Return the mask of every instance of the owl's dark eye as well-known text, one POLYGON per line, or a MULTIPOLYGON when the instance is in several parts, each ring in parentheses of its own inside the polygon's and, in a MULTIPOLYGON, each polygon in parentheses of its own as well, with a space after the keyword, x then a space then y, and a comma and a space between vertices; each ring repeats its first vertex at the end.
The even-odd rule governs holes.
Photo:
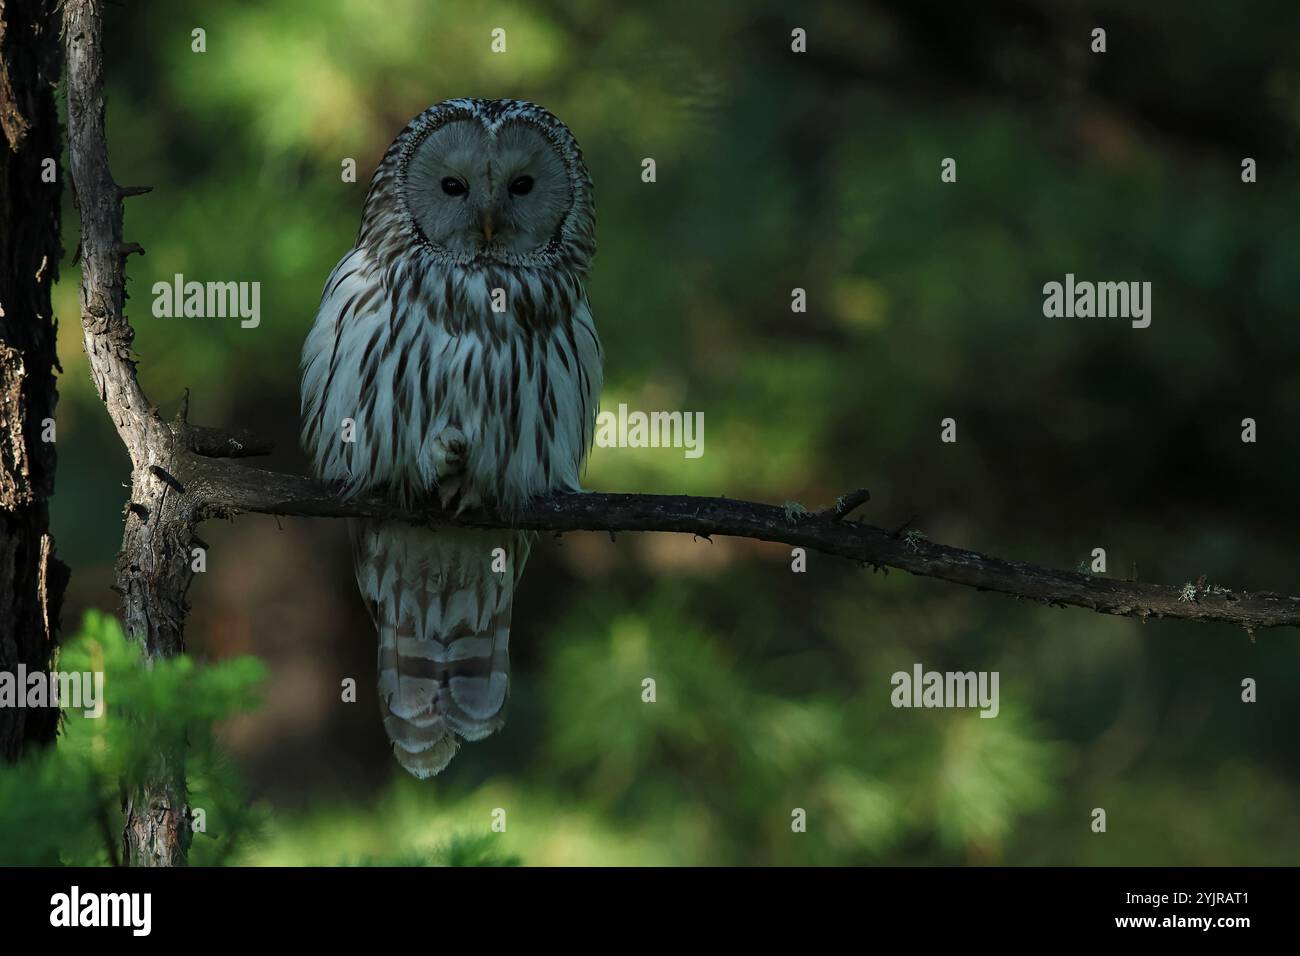
POLYGON ((462 180, 452 177, 446 177, 441 180, 441 186, 444 192, 450 196, 462 196, 466 195, 468 191, 468 187, 462 180))
POLYGON ((510 182, 508 189, 511 194, 517 196, 522 196, 532 191, 534 184, 534 178, 528 175, 521 175, 510 182))

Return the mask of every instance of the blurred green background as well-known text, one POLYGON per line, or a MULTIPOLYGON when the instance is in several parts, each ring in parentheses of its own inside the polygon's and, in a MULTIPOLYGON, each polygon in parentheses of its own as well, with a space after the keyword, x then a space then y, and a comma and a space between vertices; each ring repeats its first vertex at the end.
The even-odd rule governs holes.
MULTIPOLYGON (((519 97, 547 105, 575 131, 596 184, 599 251, 588 289, 606 351, 605 407, 704 411, 706 451, 595 449, 586 481, 592 489, 719 494, 820 507, 854 486, 873 491, 862 518, 1001 556, 1072 569, 1104 546, 1112 575, 1295 592, 1297 412, 1300 77, 1300 7, 1286 0, 1238 5, 1022 2, 655 3, 292 2, 110 5, 107 43, 110 156, 117 181, 156 187, 127 205, 126 237, 148 250, 128 263, 141 376, 148 395, 167 411, 189 387, 193 421, 248 425, 278 440, 273 467, 305 469, 296 441, 298 357, 327 273, 353 242, 370 172, 390 140, 412 116, 447 96, 519 97), (1042 285, 1070 272, 1082 279, 1152 281, 1153 323, 1042 317, 1042 285), (152 317, 150 286, 178 272, 196 280, 260 281, 263 322, 152 317), (940 444, 939 421, 957 418, 959 442, 940 444), (1108 53, 1088 52, 1093 27, 1108 29, 1108 53), (1257 445, 1239 440, 1245 416, 1260 422, 1257 445), (958 183, 940 183, 942 158, 958 160, 958 183), (808 313, 790 312, 791 288, 807 289, 808 313), (808 54, 790 52, 792 28, 807 30, 808 54), (1245 156, 1258 160, 1259 183, 1241 183, 1245 156), (657 160, 658 182, 641 182, 642 158, 657 160), (505 55, 488 48, 495 27, 508 31, 505 55), (358 183, 340 181, 344 159, 356 159, 358 183), (191 52, 191 30, 202 27, 208 52, 191 52)), ((574 534, 538 545, 515 602, 511 715, 502 733, 466 748, 435 782, 408 780, 389 756, 374 694, 375 637, 354 587, 342 523, 246 517, 204 527, 209 569, 192 586, 188 645, 199 658, 260 657, 269 672, 260 709, 224 724, 220 735, 266 820, 234 862, 327 864, 408 858, 489 831, 494 807, 509 814, 498 852, 528 864, 1295 864, 1300 835, 1300 658, 1292 630, 1248 636, 1229 626, 1133 621, 1040 606, 810 554, 807 573, 791 573, 789 548, 747 541, 574 534), (890 708, 890 675, 919 661, 930 669, 1000 671, 1002 714, 890 708), (1242 678, 1259 680, 1259 703, 1240 702, 1242 678), (1092 808, 1107 809, 1108 833, 1090 831, 1092 808), (641 703, 642 678, 656 678, 658 702, 641 703), (808 811, 807 833, 790 832, 793 808, 808 811), (339 701, 346 677, 359 684, 357 703, 339 701)), ((66 260, 57 294, 62 364, 55 540, 74 571, 64 625, 72 634, 85 608, 109 609, 128 461, 90 384, 79 337, 76 270, 66 260)), ((76 213, 68 209, 65 245, 75 248, 76 213)))

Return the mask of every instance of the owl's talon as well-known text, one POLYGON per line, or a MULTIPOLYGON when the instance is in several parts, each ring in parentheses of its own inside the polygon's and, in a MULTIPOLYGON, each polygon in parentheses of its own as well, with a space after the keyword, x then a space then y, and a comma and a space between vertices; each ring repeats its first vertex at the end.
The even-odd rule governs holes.
POLYGON ((453 474, 445 477, 438 484, 436 489, 442 509, 458 516, 466 511, 479 508, 482 503, 481 497, 469 487, 461 474, 453 474))
POLYGON ((437 483, 438 498, 444 511, 450 510, 452 502, 456 499, 461 490, 462 484, 459 474, 449 474, 437 483))
POLYGON ((448 427, 433 439, 433 455, 434 473, 439 482, 447 476, 463 471, 467 450, 467 439, 463 432, 454 427, 448 427))
POLYGON ((459 498, 455 512, 457 517, 468 510, 473 510, 479 508, 482 503, 481 498, 471 490, 467 489, 459 498))

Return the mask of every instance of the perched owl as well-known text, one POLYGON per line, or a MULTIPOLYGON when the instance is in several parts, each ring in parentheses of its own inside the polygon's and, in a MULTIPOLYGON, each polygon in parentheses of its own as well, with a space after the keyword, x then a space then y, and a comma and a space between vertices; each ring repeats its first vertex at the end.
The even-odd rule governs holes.
MULTIPOLYGON (((316 320, 303 348, 303 440, 319 477, 343 481, 346 493, 375 492, 404 504, 435 491, 446 507, 496 506, 506 513, 547 492, 576 490, 593 434, 602 377, 602 353, 583 284, 595 248, 592 185, 578 145, 567 127, 547 110, 523 101, 459 99, 436 104, 414 119, 388 148, 371 181, 356 242, 327 278, 316 320)), ((479 740, 503 725, 508 686, 511 603, 532 542, 527 532, 433 528, 393 521, 350 521, 357 582, 378 631, 379 694, 384 724, 401 766, 422 779, 443 770, 463 740, 479 740)))

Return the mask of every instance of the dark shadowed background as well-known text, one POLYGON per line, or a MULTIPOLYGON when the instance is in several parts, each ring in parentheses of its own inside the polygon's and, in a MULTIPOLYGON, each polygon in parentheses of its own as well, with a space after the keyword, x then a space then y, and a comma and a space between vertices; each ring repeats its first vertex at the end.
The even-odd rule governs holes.
MULTIPOLYGON (((298 357, 327 273, 353 242, 370 173, 392 136, 429 104, 451 96, 522 97, 554 110, 578 136, 596 185, 599 248, 588 290, 607 355, 604 406, 704 412, 704 452, 596 448, 586 480, 592 489, 720 494, 821 507, 855 486, 872 490, 863 518, 890 527, 909 519, 934 540, 1071 570, 1103 546, 1112 576, 1296 592, 1297 302, 1300 98, 1300 6, 1290 2, 1169 4, 1018 2, 654 3, 288 2, 110 6, 107 43, 110 155, 118 182, 156 187, 127 205, 126 237, 148 250, 128 265, 143 387, 168 411, 190 387, 192 421, 253 427, 278 441, 274 467, 306 469, 297 441, 298 357), (1041 286, 1070 272, 1082 279, 1152 282, 1152 322, 1043 318, 1041 286), (153 317, 151 286, 179 274, 198 281, 260 281, 262 322, 153 317), (942 418, 958 420, 958 443, 939 442, 942 418), (791 312, 791 288, 807 289, 808 313, 791 312), (807 30, 808 53, 790 52, 792 28, 807 30), (1258 160, 1258 183, 1241 182, 1242 158, 1258 160), (1242 418, 1258 420, 1258 443, 1241 442, 1242 418), (944 157, 957 159, 957 183, 939 182, 944 157), (1108 53, 1088 50, 1096 26, 1106 28, 1108 53), (643 158, 657 160, 657 183, 641 182, 643 158), (495 27, 506 29, 507 53, 489 51, 495 27), (205 29, 207 53, 191 52, 192 29, 205 29), (358 183, 340 181, 344 159, 356 160, 358 183)), ((222 737, 269 822, 240 862, 325 864, 401 857, 510 816, 500 845, 526 863, 781 863, 1294 864, 1300 836, 1300 653, 1293 630, 1248 635, 1229 626, 1132 621, 1032 604, 813 555, 799 575, 785 546, 673 536, 569 535, 537 547, 515 601, 511 714, 502 733, 466 748, 435 782, 408 780, 389 755, 374 693, 376 638, 354 587, 343 523, 250 516, 204 527, 209 569, 192 586, 188 646, 199 657, 257 654, 270 669, 262 708, 227 725, 222 737), (892 709, 890 675, 918 662, 933 670, 999 670, 1002 713, 892 709), (1240 702, 1244 677, 1259 680, 1259 703, 1240 702), (341 703, 340 683, 357 679, 359 702, 341 703), (656 678, 658 702, 641 703, 642 678, 656 678), (792 809, 808 811, 808 833, 791 833, 792 809), (1094 807, 1107 809, 1108 833, 1091 832, 1094 807)), ((85 608, 109 608, 129 462, 89 381, 77 323, 77 271, 66 262, 55 303, 62 322, 55 540, 73 570, 64 627, 72 635, 85 608)), ((68 211, 65 246, 75 248, 76 213, 68 211)))

